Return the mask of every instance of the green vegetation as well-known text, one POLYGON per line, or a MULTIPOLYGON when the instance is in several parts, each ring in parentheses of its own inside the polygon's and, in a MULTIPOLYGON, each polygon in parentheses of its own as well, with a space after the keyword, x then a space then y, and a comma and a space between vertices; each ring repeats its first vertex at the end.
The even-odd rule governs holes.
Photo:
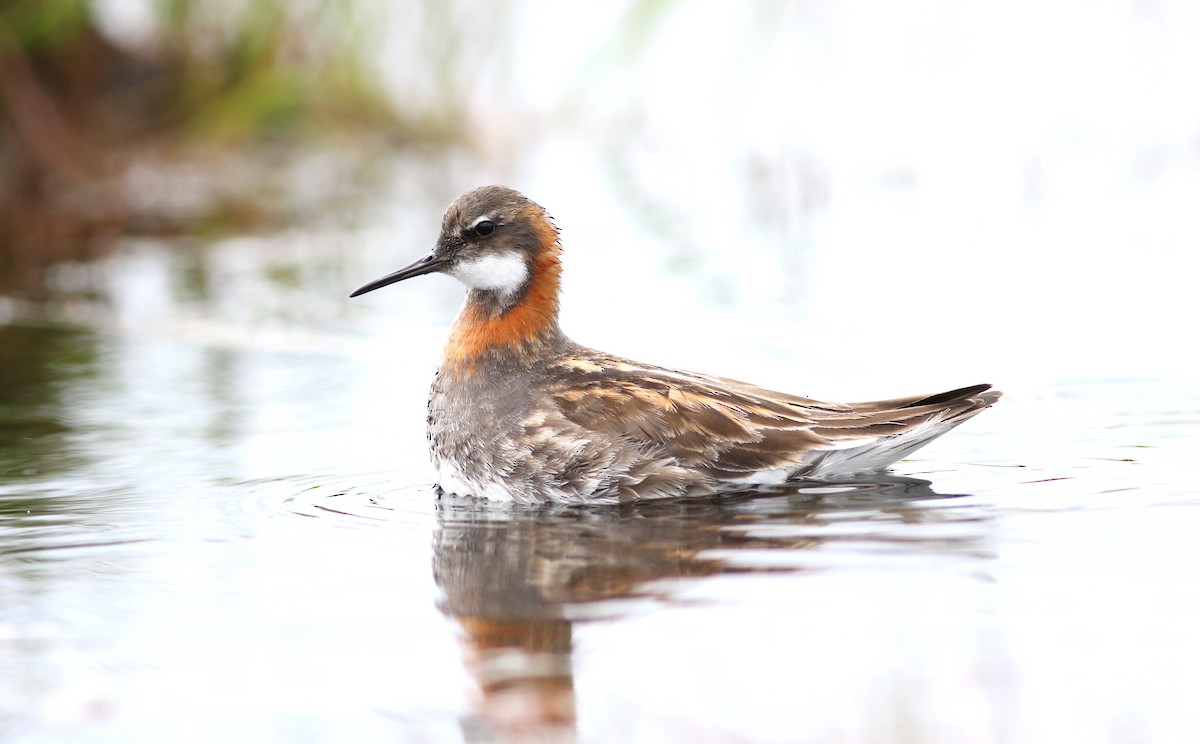
POLYGON ((132 232, 173 232, 270 223, 271 208, 241 194, 281 196, 276 188, 242 187, 237 198, 211 199, 193 209, 162 209, 162 200, 129 193, 146 185, 129 175, 137 168, 166 171, 186 165, 194 178, 229 179, 220 163, 227 152, 268 158, 273 165, 303 147, 332 147, 361 157, 365 143, 384 145, 406 142, 412 135, 375 83, 367 60, 376 46, 354 0, 250 0, 200 4, 185 0, 146 0, 143 29, 108 29, 96 3, 79 0, 0 0, 0 290, 34 296, 45 293, 45 269, 57 261, 85 259, 106 252, 115 236, 132 232))

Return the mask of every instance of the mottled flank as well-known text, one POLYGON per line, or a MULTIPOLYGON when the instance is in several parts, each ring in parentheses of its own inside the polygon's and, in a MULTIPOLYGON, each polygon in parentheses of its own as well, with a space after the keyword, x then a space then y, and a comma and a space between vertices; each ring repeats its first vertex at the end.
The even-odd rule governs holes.
MULTIPOLYGON (((528 262, 528 277, 523 286, 498 291, 472 289, 452 332, 430 394, 428 428, 431 453, 443 491, 524 502, 608 502, 705 494, 749 484, 776 483, 791 478, 828 478, 881 470, 994 403, 1001 395, 984 384, 936 394, 865 403, 828 403, 771 391, 739 381, 640 364, 574 344, 558 328, 561 248, 557 230, 543 209, 511 189, 490 185, 464 194, 448 208, 436 250, 416 271, 402 270, 387 281, 436 270, 453 274, 456 263, 493 255, 520 255, 528 262)), ((384 285, 377 281, 359 292, 384 285)))

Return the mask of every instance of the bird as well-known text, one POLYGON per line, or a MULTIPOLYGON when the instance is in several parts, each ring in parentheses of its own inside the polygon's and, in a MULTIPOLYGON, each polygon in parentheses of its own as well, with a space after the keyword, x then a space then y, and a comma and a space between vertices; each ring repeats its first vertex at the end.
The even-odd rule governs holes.
POLYGON ((834 403, 778 392, 733 379, 645 364, 580 345, 564 335, 559 323, 562 246, 558 227, 545 209, 516 190, 497 184, 468 190, 447 206, 434 249, 413 263, 355 289, 351 298, 418 276, 442 272, 462 282, 468 293, 453 326, 428 395, 427 437, 438 493, 520 503, 623 503, 645 499, 702 496, 810 479, 831 480, 880 471, 995 403, 1002 394, 983 383, 940 393, 858 403, 834 403))

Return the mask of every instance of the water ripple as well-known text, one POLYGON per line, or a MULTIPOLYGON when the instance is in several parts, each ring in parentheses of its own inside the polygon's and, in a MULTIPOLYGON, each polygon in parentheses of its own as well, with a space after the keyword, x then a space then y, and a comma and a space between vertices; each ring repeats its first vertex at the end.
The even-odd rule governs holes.
POLYGON ((283 517, 300 517, 325 520, 341 526, 367 526, 383 524, 421 524, 429 522, 434 495, 428 484, 412 484, 412 479, 392 473, 372 473, 362 475, 298 476, 229 483, 225 487, 232 492, 230 512, 253 521, 268 520, 283 517))

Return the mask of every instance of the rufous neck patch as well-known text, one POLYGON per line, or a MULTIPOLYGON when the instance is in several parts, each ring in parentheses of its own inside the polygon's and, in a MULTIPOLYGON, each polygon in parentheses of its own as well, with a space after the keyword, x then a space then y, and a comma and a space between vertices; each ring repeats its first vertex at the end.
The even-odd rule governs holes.
POLYGON ((531 220, 539 240, 539 249, 527 288, 514 304, 500 312, 473 299, 470 295, 453 328, 443 356, 447 359, 466 360, 477 358, 488 349, 496 347, 529 344, 558 331, 558 298, 561 282, 561 249, 556 228, 548 221, 540 210, 530 209, 523 215, 531 220))

